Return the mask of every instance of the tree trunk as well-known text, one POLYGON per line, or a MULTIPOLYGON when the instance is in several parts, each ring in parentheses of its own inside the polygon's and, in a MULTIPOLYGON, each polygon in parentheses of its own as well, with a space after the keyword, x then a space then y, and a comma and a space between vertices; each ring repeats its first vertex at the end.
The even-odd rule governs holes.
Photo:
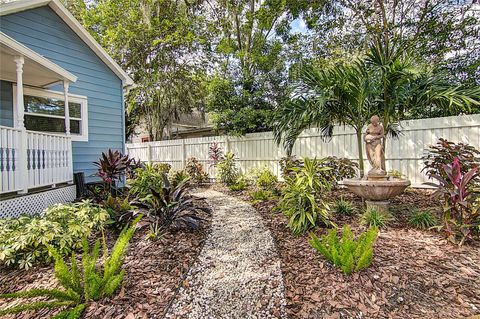
POLYGON ((360 128, 356 128, 357 143, 358 149, 359 163, 360 177, 363 178, 364 176, 364 164, 363 145, 362 135, 361 126, 360 128))

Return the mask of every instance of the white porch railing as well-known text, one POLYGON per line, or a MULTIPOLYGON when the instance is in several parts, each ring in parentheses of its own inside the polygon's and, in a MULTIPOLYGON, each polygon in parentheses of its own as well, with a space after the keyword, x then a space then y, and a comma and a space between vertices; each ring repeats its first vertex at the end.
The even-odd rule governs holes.
POLYGON ((72 148, 71 137, 62 135, 30 131, 23 131, 22 129, 0 126, 0 194, 17 191, 24 192, 29 189, 47 186, 73 181, 72 156, 71 157, 72 148), (22 146, 25 142, 26 146, 22 146))

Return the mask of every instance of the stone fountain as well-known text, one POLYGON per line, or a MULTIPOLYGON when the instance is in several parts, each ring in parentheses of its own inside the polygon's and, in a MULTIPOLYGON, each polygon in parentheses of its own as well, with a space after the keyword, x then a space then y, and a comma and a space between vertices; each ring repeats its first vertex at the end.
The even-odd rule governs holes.
POLYGON ((401 194, 411 184, 409 180, 388 177, 385 169, 384 140, 385 136, 383 127, 378 116, 373 115, 364 135, 364 140, 366 144, 366 151, 368 160, 372 168, 363 179, 347 179, 342 182, 350 191, 366 200, 367 208, 372 207, 382 211, 388 211, 389 199, 401 194))

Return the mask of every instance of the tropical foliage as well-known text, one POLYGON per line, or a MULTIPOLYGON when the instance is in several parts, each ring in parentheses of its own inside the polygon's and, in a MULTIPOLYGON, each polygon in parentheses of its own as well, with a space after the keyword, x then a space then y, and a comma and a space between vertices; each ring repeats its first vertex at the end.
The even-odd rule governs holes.
POLYGON ((373 258, 373 248, 379 231, 374 227, 370 228, 362 233, 355 239, 353 232, 347 224, 343 229, 341 237, 337 236, 337 229, 328 230, 328 234, 319 238, 313 233, 311 233, 309 243, 316 251, 322 255, 335 266, 341 269, 344 273, 348 275, 352 273, 369 267, 373 258))
POLYGON ((104 237, 102 244, 103 249, 102 256, 100 256, 100 243, 98 239, 91 250, 86 237, 80 242, 83 250, 81 265, 79 265, 73 253, 70 259, 70 267, 64 260, 64 255, 49 246, 49 251, 55 261, 55 276, 61 287, 52 289, 34 289, 0 295, 0 298, 25 298, 46 297, 49 301, 34 301, 30 303, 23 303, 0 311, 0 316, 32 310, 37 310, 45 308, 67 308, 52 318, 80 318, 88 303, 113 295, 122 284, 125 273, 121 268, 127 251, 129 242, 134 233, 139 217, 130 226, 122 231, 110 253, 107 249, 104 237), (100 260, 103 260, 103 267, 99 268, 100 260))
POLYGON ((430 175, 439 181, 437 193, 441 195, 444 206, 443 221, 443 229, 448 239, 452 242, 461 245, 467 240, 472 238, 473 232, 480 224, 480 204, 479 206, 480 190, 476 186, 473 179, 479 174, 478 167, 474 167, 466 172, 462 172, 461 165, 459 159, 455 158, 452 164, 442 166, 443 174, 447 176, 446 180, 440 175, 430 175))
POLYGON ((161 187, 156 189, 151 188, 151 193, 144 197, 131 203, 145 213, 145 220, 150 220, 154 227, 164 230, 172 226, 177 228, 184 227, 192 229, 198 228, 202 219, 196 214, 199 209, 193 203, 193 199, 188 193, 186 180, 174 186, 168 179, 166 174, 162 174, 163 182, 161 187))
POLYGON ((16 266, 20 268, 27 269, 40 262, 46 262, 51 261, 52 257, 47 247, 53 247, 57 252, 63 256, 70 254, 74 250, 81 248, 81 242, 82 238, 90 236, 91 233, 97 230, 101 230, 108 219, 109 215, 107 211, 89 201, 82 201, 84 202, 64 205, 59 204, 50 207, 45 210, 42 216, 22 216, 18 218, 0 219, 0 262, 8 266, 16 266))
POLYGON ((317 172, 328 169, 324 167, 319 169, 315 160, 305 158, 303 167, 296 169, 296 174, 295 178, 290 178, 286 180, 286 184, 283 190, 283 195, 278 204, 277 209, 287 216, 289 220, 287 226, 295 236, 316 227, 319 222, 328 226, 332 225, 329 214, 329 207, 323 200, 322 195, 330 186, 329 182, 317 172))
POLYGON ((233 185, 237 180, 239 173, 235 160, 235 155, 231 152, 226 152, 216 166, 216 170, 218 181, 227 185, 233 185))

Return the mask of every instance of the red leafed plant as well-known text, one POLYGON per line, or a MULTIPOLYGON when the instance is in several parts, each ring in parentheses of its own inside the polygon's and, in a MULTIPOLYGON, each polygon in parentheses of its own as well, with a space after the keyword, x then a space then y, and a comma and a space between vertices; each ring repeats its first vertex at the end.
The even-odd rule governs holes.
POLYGON ((107 192, 112 190, 112 186, 115 187, 116 182, 120 180, 132 163, 132 159, 129 158, 128 155, 124 155, 117 150, 113 151, 110 148, 107 153, 103 152, 99 160, 93 163, 98 169, 96 176, 100 177, 104 181, 107 192))
POLYGON ((214 142, 210 145, 209 150, 209 156, 211 160, 213 165, 216 165, 221 159, 223 155, 223 152, 218 142, 214 142))
POLYGON ((480 208, 478 204, 480 199, 480 195, 479 191, 476 187, 474 180, 478 175, 478 167, 473 168, 464 173, 462 172, 460 160, 455 156, 454 161, 451 165, 442 165, 443 174, 446 178, 439 175, 430 175, 439 181, 437 192, 443 195, 444 209, 444 223, 443 228, 449 240, 460 245, 466 240, 471 238, 474 229, 479 226, 480 208))

